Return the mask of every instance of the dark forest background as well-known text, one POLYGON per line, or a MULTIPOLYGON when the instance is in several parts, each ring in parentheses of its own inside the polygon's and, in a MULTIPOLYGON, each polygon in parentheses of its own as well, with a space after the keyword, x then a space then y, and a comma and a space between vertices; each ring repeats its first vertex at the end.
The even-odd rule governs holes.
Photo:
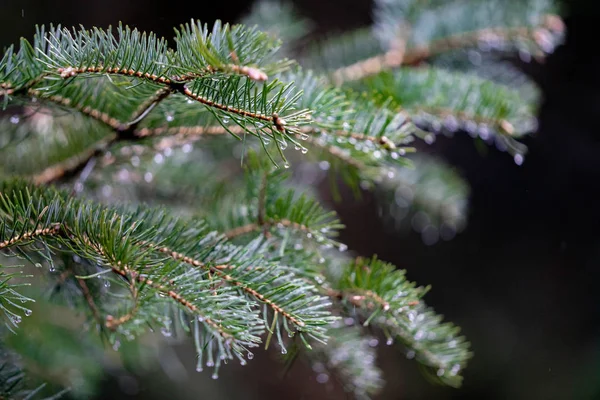
MULTIPOLYGON (((470 210, 467 229, 453 240, 426 247, 417 233, 389 233, 377 213, 376 200, 366 192, 360 201, 347 194, 342 203, 331 203, 347 226, 341 238, 359 255, 375 254, 408 270, 410 279, 434 286, 426 300, 446 317, 461 326, 472 343, 475 355, 465 375, 465 386, 458 390, 431 385, 419 372, 414 364, 403 360, 402 352, 384 348, 379 356, 388 383, 380 399, 600 399, 600 209, 597 205, 600 189, 600 136, 597 119, 600 114, 600 53, 598 49, 598 19, 588 3, 565 2, 568 41, 541 65, 526 65, 527 72, 540 84, 545 97, 539 116, 540 128, 536 135, 525 139, 530 151, 523 166, 517 166, 510 157, 491 148, 481 155, 468 135, 457 135, 451 139, 442 137, 426 150, 439 156, 458 169, 471 186, 470 210)), ((257 356, 248 367, 224 367, 220 380, 213 382, 208 374, 193 373, 193 351, 184 345, 174 348, 183 365, 166 374, 160 370, 136 378, 119 371, 107 377, 100 398, 245 399, 289 398, 294 399, 342 399, 346 396, 334 382, 318 385, 308 366, 300 359, 283 379, 274 354, 257 356)), ((0 0, 0 49, 24 36, 32 38, 35 24, 60 23, 64 25, 107 26, 120 21, 143 30, 151 30, 170 39, 173 27, 190 19, 235 21, 249 10, 251 2, 242 0, 182 2, 115 0, 88 2, 69 0, 0 0)), ((316 22, 317 34, 346 30, 369 24, 372 5, 369 0, 294 0, 300 12, 316 22)), ((327 185, 323 185, 323 194, 327 198, 327 185)))

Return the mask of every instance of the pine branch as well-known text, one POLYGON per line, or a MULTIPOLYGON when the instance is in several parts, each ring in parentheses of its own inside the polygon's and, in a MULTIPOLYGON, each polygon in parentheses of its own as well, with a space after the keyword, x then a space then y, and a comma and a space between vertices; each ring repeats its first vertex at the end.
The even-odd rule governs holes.
POLYGON ((460 386, 462 379, 459 374, 464 368, 471 355, 468 343, 458 335, 459 329, 451 324, 441 322, 442 317, 438 316, 431 310, 426 308, 421 299, 429 288, 419 288, 404 278, 405 271, 397 270, 393 265, 379 261, 375 257, 370 260, 358 258, 345 270, 342 278, 339 282, 339 288, 342 292, 359 294, 349 297, 350 303, 362 309, 366 318, 365 325, 372 324, 382 328, 389 333, 390 340, 396 336, 408 349, 409 358, 415 357, 418 361, 435 370, 438 377, 445 383, 452 386, 460 386))

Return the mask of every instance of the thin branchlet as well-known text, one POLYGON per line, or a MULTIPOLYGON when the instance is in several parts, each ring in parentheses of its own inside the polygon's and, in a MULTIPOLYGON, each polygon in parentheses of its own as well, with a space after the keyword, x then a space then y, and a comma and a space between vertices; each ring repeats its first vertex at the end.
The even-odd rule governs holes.
POLYGON ((269 299, 257 291, 223 271, 229 269, 235 269, 235 267, 230 265, 223 265, 211 266, 178 252, 172 250, 167 247, 157 246, 151 243, 143 243, 147 246, 176 260, 199 268, 203 268, 208 270, 227 282, 242 289, 244 291, 267 304, 267 305, 293 323, 301 327, 305 326, 305 323, 297 318, 269 299))
POLYGON ((51 227, 38 229, 14 236, 13 238, 0 242, 0 250, 11 247, 11 246, 18 245, 23 242, 27 242, 32 240, 38 237, 47 236, 54 236, 60 234, 60 224, 57 223, 52 225, 51 227))

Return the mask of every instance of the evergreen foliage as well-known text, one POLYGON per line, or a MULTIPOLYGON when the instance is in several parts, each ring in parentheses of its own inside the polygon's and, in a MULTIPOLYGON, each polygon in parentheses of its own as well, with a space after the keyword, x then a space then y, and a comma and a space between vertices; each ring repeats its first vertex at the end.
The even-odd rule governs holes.
POLYGON ((0 359, 0 398, 56 398, 69 389, 76 397, 92 394, 104 366, 89 359, 99 359, 107 346, 121 351, 124 362, 140 362, 142 338, 157 330, 166 336, 187 333, 196 344, 198 372, 208 367, 215 378, 224 364, 234 359, 245 366, 258 346, 276 347, 292 361, 299 351, 309 358, 318 374, 333 374, 358 398, 369 398, 383 386, 371 334, 385 336, 389 345, 398 342, 438 382, 458 388, 471 353, 469 344, 456 327, 426 306, 423 297, 429 289, 409 281, 404 271, 376 258, 349 257, 338 236, 343 226, 335 214, 322 206, 307 182, 293 180, 288 168, 304 159, 317 162, 312 174, 338 176, 355 189, 375 189, 389 206, 389 214, 399 220, 414 212, 425 242, 451 238, 465 226, 468 188, 456 173, 425 155, 410 159, 417 146, 434 141, 436 134, 462 131, 509 152, 520 165, 526 150, 517 139, 535 130, 536 89, 517 72, 508 68, 503 57, 513 54, 540 59, 560 42, 564 28, 550 0, 491 2, 379 0, 374 11, 374 27, 308 46, 305 41, 311 25, 286 4, 259 1, 242 25, 215 23, 212 28, 193 20, 175 30, 173 47, 164 39, 123 26, 116 29, 39 27, 34 39, 7 49, 0 62, 0 94, 4 110, 0 124, 0 305, 4 322, 0 359))

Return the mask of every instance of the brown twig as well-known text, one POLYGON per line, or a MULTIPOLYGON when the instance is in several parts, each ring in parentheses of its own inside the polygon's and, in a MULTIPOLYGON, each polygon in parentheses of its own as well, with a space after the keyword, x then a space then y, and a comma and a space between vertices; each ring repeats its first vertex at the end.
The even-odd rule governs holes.
MULTIPOLYGON (((331 76, 335 84, 340 85, 344 82, 358 80, 378 73, 384 70, 396 68, 402 66, 412 66, 417 65, 437 55, 449 51, 477 45, 480 41, 497 38, 508 40, 515 38, 525 38, 533 40, 540 45, 545 39, 541 31, 545 29, 559 33, 564 31, 564 24, 558 16, 548 14, 540 26, 532 28, 526 27, 512 27, 490 28, 457 34, 444 38, 435 40, 427 45, 405 49, 403 44, 383 54, 375 56, 335 70, 331 76)), ((537 57, 542 57, 544 53, 540 53, 537 57)))
POLYGON ((29 241, 37 237, 44 236, 54 236, 60 233, 60 224, 57 223, 48 228, 39 229, 21 234, 14 237, 8 240, 0 242, 0 250, 10 247, 19 243, 29 241))

